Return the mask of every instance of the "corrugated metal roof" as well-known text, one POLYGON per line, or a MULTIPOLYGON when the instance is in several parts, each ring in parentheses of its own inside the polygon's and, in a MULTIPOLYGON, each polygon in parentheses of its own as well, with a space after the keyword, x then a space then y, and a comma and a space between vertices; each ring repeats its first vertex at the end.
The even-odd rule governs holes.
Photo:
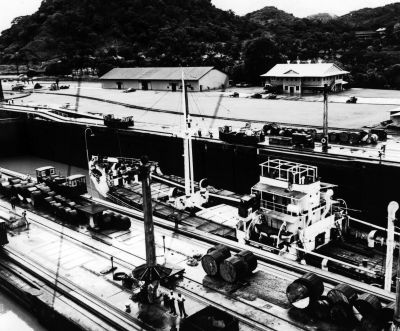
POLYGON ((277 64, 270 70, 266 73, 260 76, 265 77, 322 77, 336 75, 344 74, 348 74, 349 72, 343 70, 333 63, 291 63, 289 64, 277 64))
POLYGON ((146 67, 137 67, 135 68, 115 68, 110 71, 101 77, 100 79, 105 80, 117 80, 115 79, 125 80, 129 79, 134 80, 180 80, 182 76, 182 71, 183 69, 185 80, 198 80, 214 68, 215 67, 146 67))

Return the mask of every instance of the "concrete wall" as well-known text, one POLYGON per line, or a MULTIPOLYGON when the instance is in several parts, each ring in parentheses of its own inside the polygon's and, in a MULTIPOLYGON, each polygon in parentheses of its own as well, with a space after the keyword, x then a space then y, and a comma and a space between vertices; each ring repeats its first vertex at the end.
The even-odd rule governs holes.
POLYGON ((202 91, 206 91, 212 89, 220 89, 223 84, 225 88, 228 87, 228 76, 224 73, 218 70, 214 69, 213 69, 209 72, 199 80, 199 84, 201 87, 202 91))
MULTIPOLYGON (((260 171, 259 164, 271 158, 278 158, 317 166, 323 182, 338 184, 334 198, 344 198, 350 208, 362 210, 352 216, 386 227, 387 204, 397 198, 389 184, 400 182, 400 172, 398 166, 352 160, 350 161, 338 159, 334 161, 311 154, 275 150, 261 151, 258 155, 257 148, 231 145, 214 141, 201 141, 194 138, 193 145, 195 179, 208 178, 212 185, 241 193, 249 193, 252 186, 258 182, 260 171)), ((17 129, 14 123, 3 123, 0 128, 1 153, 4 157, 4 147, 9 147, 10 152, 36 156, 81 167, 87 167, 84 134, 85 126, 34 120, 28 120, 17 129), (16 141, 21 147, 15 146, 16 141)), ((93 129, 95 136, 88 138, 88 147, 90 154, 95 154, 134 157, 148 155, 151 160, 159 161, 162 170, 168 174, 183 175, 183 145, 180 138, 146 134, 138 132, 118 131, 97 127, 93 129)))

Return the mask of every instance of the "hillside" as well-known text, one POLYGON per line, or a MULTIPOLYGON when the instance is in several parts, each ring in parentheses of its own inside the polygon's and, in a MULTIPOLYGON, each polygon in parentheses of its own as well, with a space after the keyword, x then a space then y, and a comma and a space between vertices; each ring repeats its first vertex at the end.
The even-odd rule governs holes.
POLYGON ((263 31, 268 31, 271 37, 279 47, 282 60, 309 59, 314 60, 321 59, 325 61, 335 62, 351 72, 350 80, 353 86, 380 88, 387 87, 400 88, 400 2, 389 5, 372 9, 367 8, 352 12, 343 16, 330 18, 325 14, 315 15, 302 19, 278 10, 278 14, 276 8, 266 7, 261 10, 245 15, 248 19, 263 26, 263 31), (356 32, 370 30, 374 31, 379 28, 387 28, 382 35, 376 34, 368 39, 356 39, 356 32), (282 18, 278 21, 270 18, 279 15, 282 18))
POLYGON ((373 9, 365 8, 340 17, 335 17, 323 13, 304 18, 298 18, 274 7, 266 7, 241 17, 214 7, 210 0, 44 0, 36 13, 15 19, 10 29, 3 31, 0 37, 0 64, 39 64, 44 62, 48 74, 70 74, 72 69, 87 68, 96 68, 100 74, 115 66, 135 66, 212 65, 226 71, 234 81, 261 82, 259 75, 271 68, 275 63, 290 60, 322 60, 336 62, 352 73, 350 80, 355 86, 381 87, 388 86, 400 89, 400 2, 373 9), (386 32, 367 39, 356 39, 356 31, 386 28, 386 32))
POLYGON ((44 0, 37 12, 32 15, 15 19, 11 28, 2 32, 0 39, 0 47, 4 52, 2 62, 12 61, 16 52, 23 53, 23 57, 31 61, 88 56, 99 58, 114 57, 128 59, 139 65, 187 65, 206 64, 211 61, 224 65, 229 61, 235 61, 239 55, 240 40, 250 38, 255 25, 231 13, 215 8, 209 0, 115 0, 111 1, 93 0, 44 0))
POLYGON ((373 29, 377 29, 381 27, 393 27, 395 24, 400 22, 400 3, 396 3, 376 8, 366 8, 351 12, 338 18, 342 22, 346 23, 352 28, 367 30, 373 29))

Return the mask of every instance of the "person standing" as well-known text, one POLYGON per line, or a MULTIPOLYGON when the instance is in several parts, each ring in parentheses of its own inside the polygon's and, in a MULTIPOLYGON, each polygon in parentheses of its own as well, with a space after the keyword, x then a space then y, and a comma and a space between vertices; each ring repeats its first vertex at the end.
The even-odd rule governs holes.
POLYGON ((16 200, 17 200, 16 196, 13 195, 10 199, 11 206, 13 211, 15 212, 16 206, 16 200))
POLYGON ((186 318, 188 316, 186 312, 185 311, 184 303, 185 299, 183 295, 180 293, 178 293, 178 299, 177 297, 178 306, 180 314, 180 317, 182 317, 186 318))
POLYGON ((169 296, 168 292, 164 292, 163 295, 163 302, 165 307, 170 307, 169 296))
POLYGON ((170 309, 170 313, 175 316, 177 315, 176 309, 175 306, 175 297, 173 293, 173 291, 171 291, 170 294, 169 299, 170 309))

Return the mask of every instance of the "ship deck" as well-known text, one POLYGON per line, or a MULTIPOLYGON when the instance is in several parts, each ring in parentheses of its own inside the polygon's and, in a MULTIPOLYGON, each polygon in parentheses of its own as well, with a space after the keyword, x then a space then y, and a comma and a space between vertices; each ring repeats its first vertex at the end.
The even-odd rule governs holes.
MULTIPOLYGON (((363 267, 363 262, 365 268, 370 269, 372 273, 356 271, 356 268, 352 268, 348 266, 330 262, 328 264, 328 270, 345 275, 351 278, 357 277, 368 283, 382 284, 385 276, 385 271, 386 253, 381 246, 372 249, 367 247, 367 242, 352 240, 343 242, 337 241, 323 246, 316 251, 317 253, 349 263, 355 266, 363 267)), ((310 258, 308 262, 312 265, 316 265, 320 266, 321 259, 310 258)), ((397 265, 398 260, 394 257, 393 264, 392 275, 396 275, 397 265)))
MULTIPOLYGON (((72 229, 65 226, 51 215, 39 215, 28 205, 22 205, 23 209, 17 206, 16 213, 20 214, 25 208, 29 208, 28 219, 31 223, 29 227, 11 232, 7 250, 30 260, 30 267, 44 268, 58 280, 61 287, 65 279, 90 293, 95 297, 104 300, 117 311, 123 312, 126 304, 130 304, 131 311, 125 314, 145 324, 144 329, 170 330, 174 326, 179 326, 183 319, 169 315, 168 310, 160 301, 153 305, 139 304, 130 300, 131 291, 124 289, 119 282, 113 281, 111 274, 102 274, 102 271, 110 266, 109 257, 114 256, 114 264, 118 271, 130 273, 133 268, 143 263, 145 258, 145 247, 142 221, 133 219, 130 231, 91 232, 86 229, 72 229)), ((321 330, 346 330, 346 328, 310 318, 303 312, 290 308, 286 298, 286 288, 297 276, 291 272, 284 271, 261 262, 258 267, 246 282, 230 285, 219 280, 205 275, 200 264, 196 266, 187 266, 187 259, 195 254, 202 254, 211 246, 156 226, 155 230, 156 250, 159 263, 170 263, 185 269, 185 277, 174 285, 174 293, 182 293, 186 299, 186 310, 189 315, 194 314, 209 305, 213 305, 235 316, 239 321, 239 331, 260 330, 286 330, 290 331, 316 329, 321 330)), ((9 203, 0 199, 0 208, 8 211, 9 203)), ((161 287, 161 291, 170 292, 167 288, 161 287)))
MULTIPOLYGON (((158 201, 159 192, 152 190, 153 206, 153 214, 160 217, 177 223, 177 226, 189 226, 206 232, 225 237, 235 238, 235 230, 230 227, 205 218, 190 214, 189 212, 182 210, 178 210, 164 202, 158 201)), ((115 198, 137 209, 142 210, 142 198, 141 185, 137 184, 132 186, 130 189, 119 187, 114 187, 109 193, 109 197, 112 201, 115 198)))

